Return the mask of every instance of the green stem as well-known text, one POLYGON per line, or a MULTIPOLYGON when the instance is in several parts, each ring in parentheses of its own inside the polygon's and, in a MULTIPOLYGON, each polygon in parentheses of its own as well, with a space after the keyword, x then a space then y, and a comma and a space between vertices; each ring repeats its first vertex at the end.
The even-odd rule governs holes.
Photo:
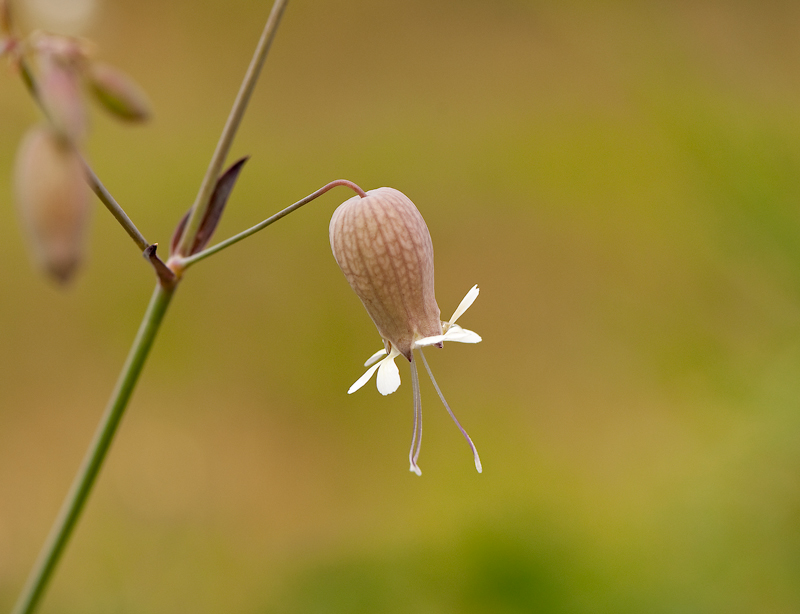
POLYGON ((108 405, 85 457, 56 520, 14 608, 11 614, 29 614, 34 611, 40 599, 81 514, 125 410, 174 292, 174 288, 165 287, 157 285, 108 405))
POLYGON ((365 192, 357 185, 347 180, 336 180, 327 184, 318 190, 297 202, 291 205, 256 225, 207 249, 185 258, 171 258, 169 264, 184 270, 191 265, 212 255, 252 235, 268 226, 335 187, 342 186, 351 188, 362 198, 366 196, 365 192))
POLYGON ((225 125, 200 187, 176 251, 177 255, 189 253, 201 224, 209 207, 210 199, 254 88, 288 0, 275 0, 270 14, 225 125))

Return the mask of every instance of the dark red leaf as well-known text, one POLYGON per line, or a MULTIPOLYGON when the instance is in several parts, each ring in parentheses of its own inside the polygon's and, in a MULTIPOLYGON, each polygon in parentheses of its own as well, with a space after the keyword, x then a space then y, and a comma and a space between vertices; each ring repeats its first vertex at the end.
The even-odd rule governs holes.
POLYGON ((225 206, 241 170, 244 164, 250 157, 246 156, 236 162, 220 176, 210 200, 210 204, 205 217, 201 223, 191 254, 195 254, 205 248, 212 236, 221 218, 225 206))
MULTIPOLYGON (((223 173, 218 179, 205 216, 201 222, 193 245, 188 255, 193 255, 204 249, 209 242, 220 220, 226 204, 241 170, 244 164, 250 157, 246 156, 236 162, 223 173)), ((175 254, 189 216, 188 211, 180 221, 173 234, 170 245, 170 254, 175 254)))

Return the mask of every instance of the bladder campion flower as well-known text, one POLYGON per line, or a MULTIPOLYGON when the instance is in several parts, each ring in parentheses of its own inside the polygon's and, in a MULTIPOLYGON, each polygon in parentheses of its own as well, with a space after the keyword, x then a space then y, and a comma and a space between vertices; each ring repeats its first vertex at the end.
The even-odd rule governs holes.
POLYGON ((434 378, 422 351, 423 346, 442 346, 445 341, 476 343, 481 341, 480 336, 454 323, 474 301, 480 292, 475 285, 460 303, 449 322, 442 322, 434 293, 433 247, 427 225, 413 202, 397 190, 385 187, 367 192, 365 197, 355 196, 338 207, 332 216, 329 232, 333 255, 351 286, 364 305, 384 342, 384 347, 366 361, 365 366, 370 368, 348 390, 349 395, 365 385, 377 370, 377 390, 385 396, 393 392, 400 386, 400 375, 394 359, 402 355, 410 362, 414 405, 414 429, 409 453, 410 471, 422 475, 417 462, 420 453, 422 429, 421 400, 414 351, 418 349, 424 365, 442 402, 470 446, 478 473, 483 469, 474 444, 451 410, 434 378))

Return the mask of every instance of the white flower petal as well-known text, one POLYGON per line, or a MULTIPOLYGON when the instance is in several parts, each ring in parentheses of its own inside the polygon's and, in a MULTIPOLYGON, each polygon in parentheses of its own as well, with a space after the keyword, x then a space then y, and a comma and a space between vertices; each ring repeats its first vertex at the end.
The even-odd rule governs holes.
POLYGON ((451 326, 455 323, 458 318, 469 308, 478 296, 480 291, 477 285, 474 285, 468 292, 459 304, 449 322, 451 326))
POLYGON ((400 355, 393 347, 391 353, 378 364, 377 387, 379 392, 383 395, 387 395, 392 393, 397 390, 401 382, 398 368, 394 361, 395 358, 400 355))
POLYGON ((387 353, 384 347, 370 357, 364 364, 365 367, 368 367, 374 363, 383 356, 387 355, 387 353))
POLYGON ((457 325, 456 325, 449 328, 447 332, 443 336, 445 341, 449 341, 465 343, 477 343, 482 341, 482 338, 476 333, 470 330, 464 329, 457 325))
POLYGON ((437 335, 435 336, 427 337, 419 340, 415 342, 415 347, 420 347, 437 344, 445 340, 445 335, 437 335))
POLYGON ((379 367, 381 363, 377 363, 379 364, 374 365, 367 370, 348 390, 348 394, 351 394, 359 389, 365 385, 370 379, 374 373, 379 367))

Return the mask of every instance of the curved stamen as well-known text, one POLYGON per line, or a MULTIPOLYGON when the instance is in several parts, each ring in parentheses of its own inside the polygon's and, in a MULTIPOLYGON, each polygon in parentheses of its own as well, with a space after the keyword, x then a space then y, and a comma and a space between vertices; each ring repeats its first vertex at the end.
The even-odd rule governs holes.
POLYGON ((473 454, 476 468, 479 473, 482 473, 482 465, 476 448, 471 439, 466 431, 461 425, 455 416, 444 397, 423 354, 422 348, 418 348, 425 367, 437 393, 449 414, 467 441, 473 454))
POLYGON ((422 427, 421 398, 418 374, 414 357, 412 352, 411 368, 413 400, 414 408, 414 428, 411 445, 409 452, 410 470, 418 475, 421 475, 421 470, 417 463, 421 447, 422 427))

